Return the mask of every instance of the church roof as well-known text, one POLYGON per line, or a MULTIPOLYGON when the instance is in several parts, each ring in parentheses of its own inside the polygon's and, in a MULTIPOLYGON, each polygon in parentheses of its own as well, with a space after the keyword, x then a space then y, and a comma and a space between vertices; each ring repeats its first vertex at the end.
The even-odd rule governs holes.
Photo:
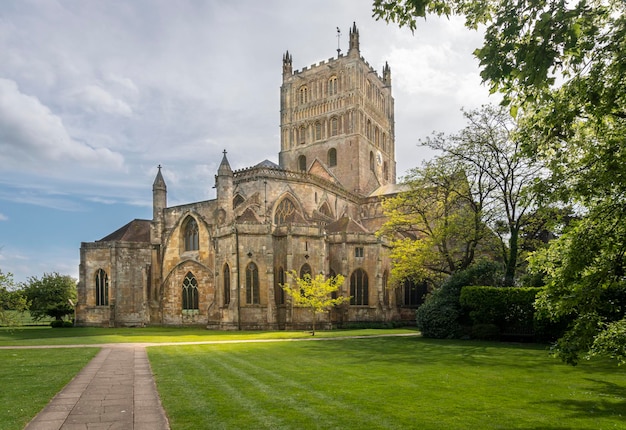
POLYGON ((221 162, 218 168, 218 175, 221 176, 231 176, 232 174, 232 170, 226 156, 226 150, 224 150, 223 153, 223 157, 221 162))
POLYGON ((345 216, 334 222, 326 225, 326 231, 329 233, 369 233, 365 228, 350 217, 345 216))
POLYGON ((116 241, 135 242, 150 242, 150 229, 151 221, 147 220, 136 219, 105 237, 97 241, 98 242, 116 241))
POLYGON ((269 168, 273 168, 277 169, 281 167, 277 164, 267 159, 263 161, 254 166, 254 167, 269 168))
POLYGON ((370 193, 370 197, 390 195, 397 194, 404 191, 408 190, 408 186, 401 184, 387 184, 379 187, 370 193))

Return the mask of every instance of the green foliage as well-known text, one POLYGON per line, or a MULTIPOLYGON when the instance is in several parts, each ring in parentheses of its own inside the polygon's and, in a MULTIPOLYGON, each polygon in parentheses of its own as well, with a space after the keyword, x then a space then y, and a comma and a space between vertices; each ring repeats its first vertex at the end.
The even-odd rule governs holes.
POLYGON ((480 109, 464 112, 469 124, 458 133, 448 136, 439 134, 425 140, 421 144, 443 152, 447 159, 459 166, 466 176, 470 195, 481 223, 487 224, 500 240, 500 258, 505 264, 505 285, 514 286, 519 264, 519 256, 522 246, 520 233, 529 221, 529 216, 536 205, 537 194, 533 186, 543 173, 543 166, 536 159, 526 156, 522 150, 525 135, 516 133, 517 124, 504 109, 486 105, 480 109))
POLYGON ((51 321, 50 326, 54 328, 69 328, 74 326, 72 322, 71 321, 55 320, 53 321, 51 321))
POLYGON ((502 281, 502 267, 494 262, 482 261, 463 271, 455 273, 447 279, 440 288, 436 289, 428 295, 424 304, 417 309, 416 314, 417 327, 424 337, 435 338, 455 338, 461 336, 463 331, 463 326, 467 324, 466 317, 461 308, 460 301, 461 289, 466 286, 478 284, 487 285, 500 285, 502 281))
POLYGON ((440 15, 452 13, 465 15, 467 27, 474 28, 480 23, 486 23, 485 44, 474 52, 482 68, 481 75, 491 88, 504 94, 504 103, 521 122, 520 134, 528 154, 542 160, 550 168, 550 178, 537 184, 545 200, 577 207, 583 219, 573 233, 563 237, 533 259, 535 272, 545 274, 547 289, 538 302, 542 311, 554 320, 573 317, 570 331, 557 342, 555 350, 567 362, 576 364, 581 354, 614 351, 607 355, 619 357, 622 353, 608 340, 614 338, 606 331, 625 318, 621 298, 615 304, 602 300, 608 295, 621 297, 624 267, 622 256, 626 247, 626 236, 620 214, 624 214, 623 200, 626 193, 626 147, 623 142, 626 131, 626 4, 623 0, 569 1, 522 0, 518 2, 487 0, 375 0, 374 16, 416 29, 415 17, 433 13, 440 15), (607 340, 606 349, 597 344, 607 340))
POLYGON ((349 301, 351 297, 338 296, 333 298, 332 293, 337 291, 344 281, 344 277, 340 274, 334 277, 330 277, 326 278, 323 274, 319 274, 312 278, 310 274, 305 274, 301 279, 294 269, 287 274, 296 283, 293 286, 287 283, 281 286, 290 297, 295 305, 309 308, 312 315, 312 335, 315 336, 315 331, 317 315, 328 311, 332 306, 336 306, 349 301))
POLYGON ((504 330, 507 326, 512 325, 532 328, 534 316, 534 303, 537 295, 541 290, 541 288, 528 287, 508 288, 481 286, 467 286, 462 288, 460 298, 461 305, 468 308, 470 317, 474 324, 495 324, 504 330))
POLYGON ((57 320, 61 320, 64 316, 73 314, 74 308, 71 303, 75 303, 76 299, 76 280, 69 276, 53 273, 51 274, 44 274, 41 279, 34 277, 29 278, 27 286, 24 289, 24 294, 30 303, 30 310, 31 314, 35 320, 41 319, 47 316, 53 317, 57 320))
MULTIPOLYGON (((544 317, 554 321, 563 318, 570 318, 572 322, 570 333, 557 342, 554 349, 557 354, 568 363, 576 364, 581 356, 589 353, 598 354, 603 351, 607 352, 617 345, 613 341, 617 333, 614 328, 619 326, 626 316, 626 289, 624 252, 626 241, 626 226, 624 222, 624 205, 620 202, 613 205, 604 204, 596 206, 590 213, 560 238, 549 248, 536 253, 531 260, 531 268, 546 273, 546 290, 539 297, 537 303, 538 309, 544 317), (601 216, 597 212, 602 208, 603 212, 601 216)), ((607 354, 617 358, 622 356, 620 348, 615 348, 614 352, 607 354)))
POLYGON ((7 326, 16 325, 18 321, 17 312, 22 312, 27 308, 27 303, 21 292, 15 289, 15 285, 13 279, 13 275, 10 273, 4 273, 0 269, 0 326, 7 326))
POLYGON ((400 282, 404 279, 409 278, 416 282, 428 281, 437 285, 448 275, 465 269, 472 264, 481 245, 489 234, 487 227, 482 221, 482 203, 473 193, 462 165, 448 157, 438 157, 419 168, 412 169, 402 181, 408 190, 383 201, 383 207, 387 220, 377 234, 387 237, 392 240, 392 257, 394 264, 391 274, 393 282, 400 282))

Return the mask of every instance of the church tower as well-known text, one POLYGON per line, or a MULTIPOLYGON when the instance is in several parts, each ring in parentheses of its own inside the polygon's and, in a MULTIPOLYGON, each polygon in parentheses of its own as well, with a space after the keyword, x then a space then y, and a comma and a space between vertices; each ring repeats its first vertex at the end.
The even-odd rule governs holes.
POLYGON ((281 88, 281 149, 278 162, 282 168, 295 171, 307 171, 316 160, 324 165, 344 188, 365 196, 382 186, 396 183, 396 173, 394 127, 394 102, 391 92, 391 73, 389 65, 385 63, 381 76, 360 56, 359 30, 354 24, 349 30, 349 49, 346 55, 342 54, 298 71, 292 71, 292 56, 288 51, 283 57, 283 82, 281 88))

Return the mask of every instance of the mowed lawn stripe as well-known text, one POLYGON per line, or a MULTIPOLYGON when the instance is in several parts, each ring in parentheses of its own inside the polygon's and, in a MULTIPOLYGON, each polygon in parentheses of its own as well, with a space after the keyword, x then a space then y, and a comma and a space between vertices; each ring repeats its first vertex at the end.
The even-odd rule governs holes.
POLYGON ((148 349, 151 360, 157 359, 162 367, 152 366, 157 386, 178 387, 176 391, 168 389, 164 391, 160 390, 162 401, 169 415, 173 417, 172 427, 178 429, 197 429, 197 422, 204 422, 212 428, 282 428, 286 425, 277 415, 270 413, 274 406, 268 401, 274 398, 269 386, 265 390, 252 390, 246 375, 222 363, 223 358, 206 346, 172 346, 148 349), (193 404, 180 401, 189 397, 194 397, 193 404))
POLYGON ((236 373, 242 380, 251 382, 261 391, 275 396, 277 386, 283 391, 295 394, 285 397, 281 397, 280 402, 282 408, 289 408, 301 415, 311 418, 302 424, 310 425, 326 419, 330 415, 340 414, 352 415, 372 425, 388 428, 393 427, 392 423, 386 421, 382 416, 369 413, 367 407, 359 402, 354 402, 341 391, 328 392, 328 385, 350 376, 348 372, 338 369, 330 356, 328 360, 318 361, 312 366, 302 367, 302 363, 297 361, 284 361, 281 356, 274 353, 275 348, 269 346, 255 349, 256 360, 250 361, 247 351, 243 357, 241 351, 216 351, 216 355, 223 356, 218 364, 236 373), (292 374, 297 374, 299 379, 293 378, 292 374), (273 365, 271 369, 265 366, 269 364, 273 365), (306 379, 307 383, 299 382, 306 379), (319 386, 322 381, 323 386, 319 386))

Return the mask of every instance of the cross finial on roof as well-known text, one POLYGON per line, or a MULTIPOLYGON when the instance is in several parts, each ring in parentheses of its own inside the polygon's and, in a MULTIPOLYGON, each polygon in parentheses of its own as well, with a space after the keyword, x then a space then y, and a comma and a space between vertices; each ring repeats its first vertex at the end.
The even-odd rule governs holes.
POLYGON ((160 171, 162 167, 159 163, 158 168, 159 172, 160 171))
POLYGON ((224 148, 223 152, 224 156, 228 153, 227 152, 224 148))

